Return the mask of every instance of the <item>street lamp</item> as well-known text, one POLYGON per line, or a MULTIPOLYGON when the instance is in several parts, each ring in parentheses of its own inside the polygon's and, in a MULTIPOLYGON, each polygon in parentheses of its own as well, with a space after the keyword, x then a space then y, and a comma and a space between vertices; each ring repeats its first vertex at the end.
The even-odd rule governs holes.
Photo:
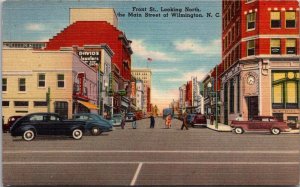
POLYGON ((215 112, 215 128, 218 129, 218 103, 217 88, 215 92, 214 90, 213 85, 211 82, 214 82, 214 78, 212 76, 211 80, 212 81, 207 84, 208 89, 209 87, 210 89, 210 95, 216 94, 215 95, 215 109, 216 107, 215 112))

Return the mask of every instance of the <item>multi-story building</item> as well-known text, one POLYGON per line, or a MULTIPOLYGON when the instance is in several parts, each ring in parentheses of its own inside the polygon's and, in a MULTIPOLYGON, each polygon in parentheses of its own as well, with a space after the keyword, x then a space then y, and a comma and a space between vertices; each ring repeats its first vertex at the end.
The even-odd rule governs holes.
POLYGON ((179 107, 181 114, 182 112, 182 110, 184 110, 186 106, 185 104, 186 98, 186 84, 184 84, 180 87, 179 88, 179 107))
POLYGON ((144 86, 143 81, 138 79, 136 82, 136 106, 138 111, 143 109, 144 107, 144 86))
POLYGON ((272 115, 284 120, 299 120, 300 116, 299 65, 299 55, 300 51, 299 42, 299 6, 297 0, 281 1, 264 1, 260 0, 232 1, 227 0, 222 2, 222 13, 223 17, 222 32, 222 65, 224 71, 219 72, 222 83, 221 96, 221 121, 227 125, 241 113, 244 120, 250 119, 256 115, 272 115))
POLYGON ((143 111, 144 113, 148 112, 148 114, 151 110, 151 105, 150 107, 151 101, 151 86, 152 74, 151 69, 133 69, 131 70, 132 76, 133 76, 142 81, 144 85, 144 107, 143 111))
POLYGON ((78 112, 92 112, 97 113, 98 109, 97 105, 98 101, 97 95, 98 91, 98 77, 97 70, 82 62, 78 55, 72 51, 36 51, 26 48, 4 48, 2 51, 3 58, 2 69, 2 108, 5 119, 14 115, 24 115, 35 112, 55 112, 67 118, 71 118, 72 114, 78 112))
POLYGON ((119 100, 115 103, 119 103, 121 109, 126 110, 130 105, 130 91, 125 89, 130 89, 131 71, 131 56, 133 52, 131 48, 131 41, 127 39, 126 34, 117 28, 117 17, 113 9, 86 9, 84 8, 80 9, 70 9, 70 25, 68 26, 50 40, 47 44, 45 50, 49 51, 58 50, 65 47, 77 47, 90 46, 89 51, 99 51, 96 45, 107 44, 114 53, 110 63, 117 65, 120 75, 118 86, 118 90, 114 90, 113 96, 114 96, 113 100, 119 100), (126 93, 120 97, 117 94, 120 89, 126 93))

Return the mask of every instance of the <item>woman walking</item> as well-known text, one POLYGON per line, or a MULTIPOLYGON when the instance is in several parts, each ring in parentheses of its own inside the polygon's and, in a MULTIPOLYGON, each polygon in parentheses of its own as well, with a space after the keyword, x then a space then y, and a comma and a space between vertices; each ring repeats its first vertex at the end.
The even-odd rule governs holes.
POLYGON ((166 117, 165 125, 166 123, 166 128, 171 128, 171 123, 172 119, 171 114, 167 114, 169 115, 166 117))

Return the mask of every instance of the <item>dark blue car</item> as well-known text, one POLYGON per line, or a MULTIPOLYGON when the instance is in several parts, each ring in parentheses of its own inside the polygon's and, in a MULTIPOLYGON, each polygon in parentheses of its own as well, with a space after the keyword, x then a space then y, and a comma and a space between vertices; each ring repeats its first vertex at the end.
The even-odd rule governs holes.
POLYGON ((105 119, 101 116, 97 114, 91 113, 79 113, 73 115, 73 120, 79 121, 83 121, 87 124, 85 126, 86 132, 90 132, 90 134, 95 136, 100 134, 103 132, 108 132, 113 130, 113 126, 112 122, 105 119))

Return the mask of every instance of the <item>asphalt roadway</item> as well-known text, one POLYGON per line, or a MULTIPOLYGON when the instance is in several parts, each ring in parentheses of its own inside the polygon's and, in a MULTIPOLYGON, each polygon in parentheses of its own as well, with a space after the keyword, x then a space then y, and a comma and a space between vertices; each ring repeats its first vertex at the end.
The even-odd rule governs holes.
POLYGON ((274 135, 263 133, 251 133, 239 135, 229 132, 218 132, 205 128, 191 128, 187 130, 180 130, 181 121, 173 120, 172 129, 165 129, 161 118, 156 118, 156 125, 154 129, 149 128, 149 118, 137 122, 137 129, 132 129, 129 122, 124 130, 117 126, 114 131, 96 136, 85 136, 80 140, 76 140, 66 137, 40 137, 31 142, 26 142, 19 138, 13 138, 7 133, 3 134, 3 181, 5 186, 26 185, 55 185, 59 186, 68 185, 72 186, 80 185, 184 185, 299 185, 299 134, 286 134, 274 135))

